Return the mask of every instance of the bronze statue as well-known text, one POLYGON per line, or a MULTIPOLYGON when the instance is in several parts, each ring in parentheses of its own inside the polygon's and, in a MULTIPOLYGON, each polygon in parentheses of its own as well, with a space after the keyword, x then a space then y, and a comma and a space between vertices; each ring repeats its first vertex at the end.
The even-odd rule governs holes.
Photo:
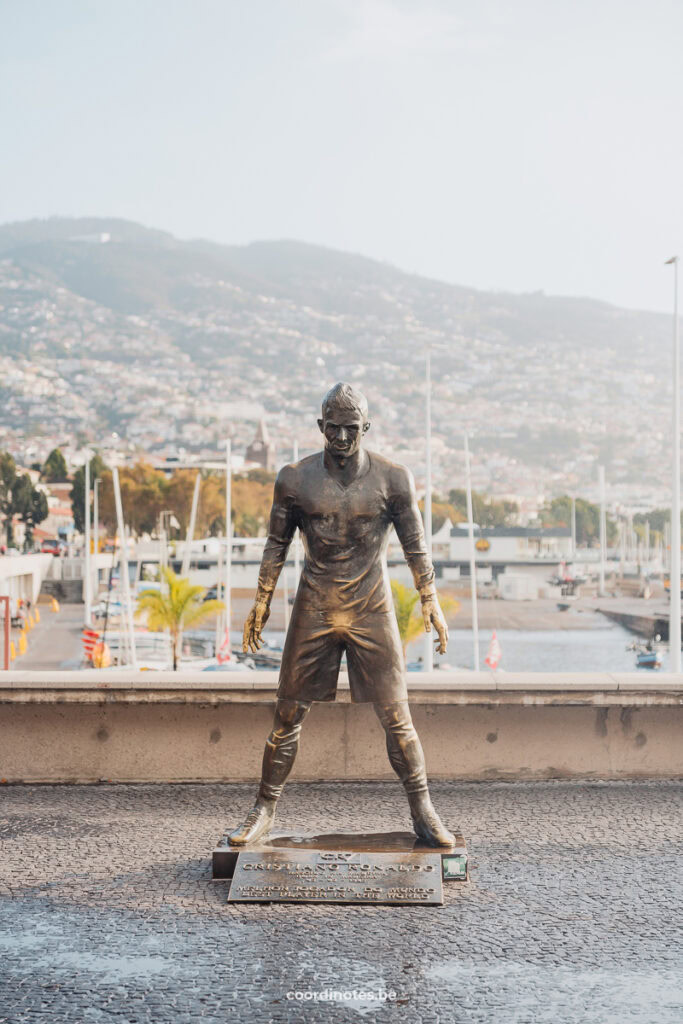
POLYGON ((361 447, 370 425, 366 398, 349 384, 337 384, 325 396, 318 425, 324 437, 324 450, 283 468, 276 479, 268 537, 263 554, 255 602, 244 626, 243 650, 255 652, 262 646, 261 632, 268 618, 272 596, 296 528, 302 531, 305 559, 283 653, 274 724, 265 746, 261 782, 256 801, 243 824, 229 835, 230 845, 242 846, 262 838, 273 826, 276 804, 296 757, 302 724, 313 701, 334 701, 342 653, 346 651, 351 697, 353 702, 371 702, 385 731, 389 761, 406 789, 416 835, 434 846, 450 846, 455 839, 438 817, 429 796, 423 751, 408 706, 403 656, 387 572, 386 551, 390 529, 394 526, 421 597, 426 632, 434 626, 438 635, 437 652, 445 653, 449 634, 434 585, 435 574, 427 550, 412 477, 407 469, 361 447))

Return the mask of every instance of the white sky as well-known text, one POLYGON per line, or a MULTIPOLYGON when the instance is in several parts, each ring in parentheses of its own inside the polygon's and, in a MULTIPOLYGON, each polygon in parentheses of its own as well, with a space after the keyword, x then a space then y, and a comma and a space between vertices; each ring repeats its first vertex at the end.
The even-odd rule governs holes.
POLYGON ((683 247, 683 4, 679 0, 218 0, 0 0, 0 222, 52 215, 116 215, 191 237, 234 243, 289 237, 362 253, 423 274, 481 288, 596 296, 629 307, 669 310, 673 277, 662 261, 683 247))

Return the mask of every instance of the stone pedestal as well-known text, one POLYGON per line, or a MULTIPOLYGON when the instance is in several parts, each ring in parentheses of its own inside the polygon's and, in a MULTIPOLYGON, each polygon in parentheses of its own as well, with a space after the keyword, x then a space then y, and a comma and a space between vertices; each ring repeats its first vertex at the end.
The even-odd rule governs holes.
POLYGON ((245 847, 231 847, 226 836, 213 851, 213 880, 233 880, 229 900, 243 902, 281 901, 287 902, 402 903, 440 904, 442 900, 442 881, 466 881, 468 877, 468 857, 464 839, 456 830, 454 846, 434 848, 407 832, 352 834, 337 833, 316 835, 307 834, 273 833, 265 839, 245 847))

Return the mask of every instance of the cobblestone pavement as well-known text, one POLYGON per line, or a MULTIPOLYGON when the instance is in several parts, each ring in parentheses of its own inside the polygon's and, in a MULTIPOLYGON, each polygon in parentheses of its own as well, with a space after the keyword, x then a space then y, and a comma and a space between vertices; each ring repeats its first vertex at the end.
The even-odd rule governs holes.
MULTIPOLYGON (((210 882, 209 852, 226 824, 235 823, 249 804, 253 788, 240 785, 145 785, 2 787, 0 795, 0 1021, 103 1022, 283 1021, 536 1022, 658 1022, 683 1021, 683 958, 681 953, 683 824, 683 783, 546 783, 434 784, 434 798, 449 823, 461 824, 471 852, 472 882, 447 884, 443 908, 318 905, 227 905, 227 883, 210 882), (357 994, 343 1002, 306 1002, 287 993, 320 993, 328 989, 357 994), (384 1004, 370 998, 379 988, 396 994, 384 1004)), ((291 784, 282 800, 279 827, 346 831, 408 827, 406 811, 398 784, 291 784)))

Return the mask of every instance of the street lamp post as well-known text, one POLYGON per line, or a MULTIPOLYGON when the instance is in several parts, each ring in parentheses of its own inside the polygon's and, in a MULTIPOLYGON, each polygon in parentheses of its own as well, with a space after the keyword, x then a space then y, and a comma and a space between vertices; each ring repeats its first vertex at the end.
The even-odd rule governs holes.
POLYGON ((598 466, 599 482, 600 506, 600 528, 599 532, 600 540, 600 558, 599 577, 598 594, 601 598, 605 596, 606 543, 606 513, 605 474, 604 465, 598 466))
POLYGON ((232 528, 232 447, 231 438, 226 438, 226 447, 225 493, 226 501, 226 549, 224 575, 225 624, 229 635, 231 626, 232 576, 233 535, 232 528))
POLYGON ((86 454, 84 487, 85 485, 84 504, 84 528, 85 550, 84 573, 84 588, 85 620, 86 624, 89 628, 92 620, 91 603, 91 570, 90 547, 90 518, 91 514, 90 495, 90 466, 91 454, 89 449, 86 454))
MULTIPOLYGON (((432 452, 431 423, 431 355, 429 347, 427 347, 426 358, 426 394, 425 417, 426 449, 424 516, 425 536, 427 551, 431 561, 432 555, 432 463, 431 456, 432 452)), ((433 633, 427 633, 425 638, 424 655, 424 671, 431 671, 433 667, 434 652, 433 647, 433 633)))
POLYGON ((680 351, 678 309, 678 255, 665 262, 674 266, 673 333, 673 442, 671 534, 670 608, 669 639, 671 672, 681 673, 681 602, 680 595, 681 549, 680 511, 681 499, 680 476, 680 351))
POLYGON ((160 548, 159 554, 160 577, 162 588, 164 587, 163 570, 168 567, 168 534, 171 524, 170 520, 172 519, 176 522, 173 510, 167 509, 159 512, 158 521, 158 532, 160 548))
POLYGON ((470 561, 470 583, 472 616, 473 657, 474 670, 478 672, 480 668, 478 622, 476 563, 476 553, 474 537, 473 509, 471 479, 471 466, 468 437, 465 432, 464 441, 467 513, 468 521, 468 534, 470 561))

